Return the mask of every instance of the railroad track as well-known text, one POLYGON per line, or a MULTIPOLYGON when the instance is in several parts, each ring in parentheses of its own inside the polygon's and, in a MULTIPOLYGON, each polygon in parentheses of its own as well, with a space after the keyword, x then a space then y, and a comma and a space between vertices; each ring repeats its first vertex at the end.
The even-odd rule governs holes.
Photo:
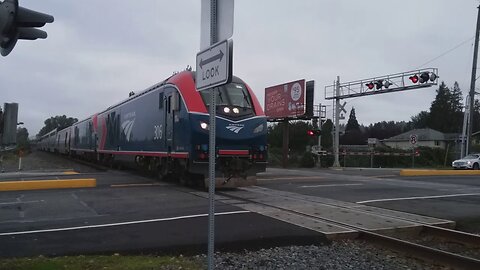
POLYGON ((375 231, 337 220, 331 216, 325 217, 315 211, 301 211, 302 206, 311 208, 318 204, 339 208, 340 212, 352 209, 351 204, 339 204, 332 200, 321 202, 316 201, 312 198, 306 199, 299 194, 275 191, 257 187, 252 188, 242 188, 236 191, 225 191, 217 192, 218 201, 234 205, 279 219, 288 222, 311 229, 315 229, 312 224, 324 223, 344 229, 349 238, 362 239, 400 252, 409 256, 456 269, 480 269, 480 236, 437 226, 433 226, 414 219, 402 217, 395 217, 392 212, 376 213, 367 210, 355 209, 360 212, 366 212, 370 215, 376 215, 388 218, 396 218, 402 221, 416 224, 415 229, 409 230, 410 234, 406 237, 402 230, 393 229, 375 231), (272 200, 271 197, 278 197, 278 200, 272 200), (303 219, 308 222, 299 221, 303 219))

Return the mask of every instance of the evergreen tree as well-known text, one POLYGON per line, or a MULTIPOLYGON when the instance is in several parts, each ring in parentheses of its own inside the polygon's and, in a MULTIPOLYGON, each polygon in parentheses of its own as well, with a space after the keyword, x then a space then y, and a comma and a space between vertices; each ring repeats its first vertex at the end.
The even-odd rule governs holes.
POLYGON ((365 136, 360 129, 360 126, 356 118, 355 109, 352 107, 349 118, 347 124, 345 128, 345 134, 340 138, 340 142, 341 144, 350 145, 355 145, 366 144, 366 138, 365 136))
POLYGON ((321 141, 322 150, 331 149, 333 145, 333 138, 332 134, 333 128, 333 122, 329 119, 328 118, 322 126, 321 141))
POLYGON ((412 129, 416 129, 427 128, 430 115, 430 113, 426 111, 422 111, 416 115, 411 117, 411 119, 412 129))
POLYGON ((360 130, 360 126, 356 118, 355 109, 353 106, 350 112, 349 118, 346 126, 345 131, 360 130))
POLYGON ((437 94, 434 101, 432 102, 428 119, 427 123, 430 128, 443 132, 448 133, 460 132, 462 125, 462 96, 461 91, 457 83, 454 84, 454 90, 452 91, 442 82, 437 90, 437 94))

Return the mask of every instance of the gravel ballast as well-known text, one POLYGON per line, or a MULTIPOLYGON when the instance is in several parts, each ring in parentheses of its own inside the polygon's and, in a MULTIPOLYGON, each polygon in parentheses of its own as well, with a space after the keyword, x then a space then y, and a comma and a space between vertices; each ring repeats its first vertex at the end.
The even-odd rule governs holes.
MULTIPOLYGON (((447 269, 450 268, 444 267, 412 258, 387 250, 381 248, 359 240, 347 240, 343 241, 335 241, 328 245, 293 246, 281 247, 276 247, 268 249, 262 249, 255 251, 246 251, 235 253, 229 253, 217 252, 215 255, 215 269, 276 269, 280 270, 285 269, 306 269, 364 270, 371 270, 422 269, 428 270, 447 269)), ((198 259, 207 260, 206 255, 197 256, 198 259)))

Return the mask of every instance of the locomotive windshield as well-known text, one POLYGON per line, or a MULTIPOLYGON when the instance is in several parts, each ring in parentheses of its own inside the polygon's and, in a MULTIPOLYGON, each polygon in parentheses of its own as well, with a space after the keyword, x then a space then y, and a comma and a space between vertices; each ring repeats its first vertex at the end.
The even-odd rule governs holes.
MULTIPOLYGON (((243 84, 239 83, 231 83, 217 88, 216 95, 216 108, 217 114, 230 118, 235 119, 243 118, 251 116, 254 114, 253 105, 250 95, 247 88, 243 84)), ((210 90, 200 91, 203 101, 208 108, 210 104, 210 90)))
MULTIPOLYGON (((248 91, 244 85, 236 83, 231 83, 218 88, 217 87, 218 91, 216 93, 216 106, 228 106, 246 108, 252 109, 252 104, 251 99, 248 91)), ((206 106, 208 107, 211 99, 209 90, 205 90, 200 92, 203 100, 206 106)))

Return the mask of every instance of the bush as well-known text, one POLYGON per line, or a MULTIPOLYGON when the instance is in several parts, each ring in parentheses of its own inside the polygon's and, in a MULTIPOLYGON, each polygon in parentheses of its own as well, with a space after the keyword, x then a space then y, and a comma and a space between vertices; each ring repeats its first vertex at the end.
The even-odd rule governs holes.
POLYGON ((305 152, 302 157, 300 161, 300 167, 306 168, 310 168, 314 167, 315 163, 314 157, 312 153, 308 152, 305 152))

